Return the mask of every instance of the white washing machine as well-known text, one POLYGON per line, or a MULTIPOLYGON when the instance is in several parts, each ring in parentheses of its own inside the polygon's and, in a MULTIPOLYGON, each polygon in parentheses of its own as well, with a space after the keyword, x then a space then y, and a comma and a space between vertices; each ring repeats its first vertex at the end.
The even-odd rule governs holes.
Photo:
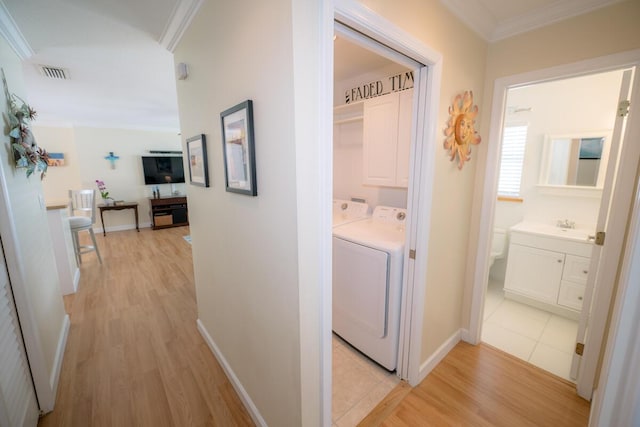
POLYGON ((350 201, 349 200, 333 199, 333 227, 341 226, 341 225, 364 219, 370 216, 369 205, 366 203, 350 201))
POLYGON ((406 209, 378 206, 370 218, 333 228, 333 331, 379 364, 391 371, 396 369, 397 363, 405 235, 406 209))

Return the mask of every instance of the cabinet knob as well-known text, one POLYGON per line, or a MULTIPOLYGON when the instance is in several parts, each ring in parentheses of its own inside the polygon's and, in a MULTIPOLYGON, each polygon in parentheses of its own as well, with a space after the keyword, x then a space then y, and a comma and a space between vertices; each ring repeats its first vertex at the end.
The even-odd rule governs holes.
POLYGON ((585 274, 588 274, 588 270, 583 270, 584 275, 585 274))
POLYGON ((558 259, 557 261, 558 263, 562 263, 562 259, 558 259))
POLYGON ((578 300, 582 301, 583 300, 583 296, 579 296, 578 299, 578 300))

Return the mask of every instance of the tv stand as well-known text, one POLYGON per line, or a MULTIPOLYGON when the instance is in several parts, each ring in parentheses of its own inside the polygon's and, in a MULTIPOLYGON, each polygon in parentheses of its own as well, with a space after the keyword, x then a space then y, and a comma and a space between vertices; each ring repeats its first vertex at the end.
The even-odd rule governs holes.
POLYGON ((184 196, 174 196, 176 197, 150 198, 152 223, 152 227, 154 230, 164 228, 189 225, 188 218, 188 213, 187 198, 184 196))

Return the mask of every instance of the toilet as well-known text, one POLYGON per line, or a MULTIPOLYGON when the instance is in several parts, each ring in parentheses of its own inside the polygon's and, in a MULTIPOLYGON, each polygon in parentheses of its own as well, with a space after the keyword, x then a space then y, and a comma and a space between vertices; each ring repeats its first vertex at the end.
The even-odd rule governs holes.
POLYGON ((504 258, 506 250, 506 246, 507 234, 505 229, 498 228, 494 228, 490 255, 489 264, 489 268, 492 266, 496 259, 500 259, 504 258))

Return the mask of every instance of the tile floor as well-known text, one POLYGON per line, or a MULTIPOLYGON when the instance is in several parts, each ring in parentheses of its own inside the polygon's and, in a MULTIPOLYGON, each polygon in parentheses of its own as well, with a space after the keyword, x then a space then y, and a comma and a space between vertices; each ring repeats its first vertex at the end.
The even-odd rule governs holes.
POLYGON ((578 322, 504 298, 502 283, 490 281, 485 300, 484 322, 482 333, 482 341, 535 365, 565 379, 572 381, 569 374, 578 326, 578 322))
POLYGON ((339 337, 334 334, 333 338, 332 407, 332 427, 354 427, 401 381, 396 375, 385 370, 360 353, 339 337))

